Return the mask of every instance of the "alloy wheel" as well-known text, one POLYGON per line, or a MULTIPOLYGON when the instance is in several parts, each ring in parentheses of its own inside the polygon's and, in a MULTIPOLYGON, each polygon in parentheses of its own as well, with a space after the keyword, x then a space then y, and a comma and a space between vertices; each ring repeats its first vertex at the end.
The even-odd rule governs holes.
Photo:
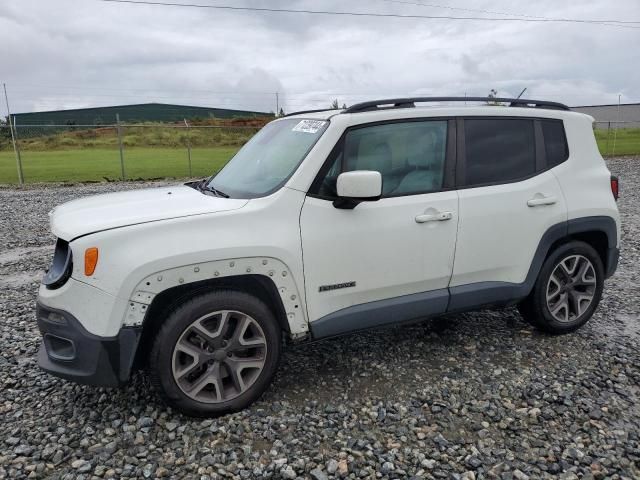
POLYGON ((596 290, 596 271, 591 261, 583 255, 572 255, 562 259, 553 270, 547 284, 546 295, 547 306, 550 313, 557 321, 565 323, 573 321, 582 315, 590 306, 594 298, 596 290))
POLYGON ((207 403, 219 403, 234 399, 250 388, 257 379, 264 367, 267 353, 267 343, 265 335, 259 324, 250 316, 238 311, 223 310, 210 313, 199 318, 186 328, 179 338, 175 345, 172 357, 172 371, 174 380, 184 394, 197 401, 207 403))

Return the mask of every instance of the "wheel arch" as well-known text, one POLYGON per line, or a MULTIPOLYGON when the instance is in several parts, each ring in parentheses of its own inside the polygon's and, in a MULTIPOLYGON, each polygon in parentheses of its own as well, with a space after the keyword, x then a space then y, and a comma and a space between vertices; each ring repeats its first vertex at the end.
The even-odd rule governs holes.
POLYGON ((606 277, 611 276, 617 266, 617 246, 618 242, 616 221, 612 217, 604 216, 594 216, 567 220, 566 225, 556 225, 550 228, 543 236, 533 261, 525 283, 528 287, 527 295, 529 294, 544 262, 557 248, 571 241, 582 241, 594 248, 602 261, 606 277))
POLYGON ((606 216, 599 216, 595 217, 587 217, 569 220, 568 225, 568 235, 573 239, 583 241, 593 247, 598 253, 603 263, 606 278, 610 277, 615 271, 617 267, 619 253, 618 244, 618 229, 616 221, 612 217, 606 216))
POLYGON ((281 329, 293 338, 301 338, 308 335, 309 329, 305 308, 305 300, 293 274, 286 264, 277 258, 267 257, 247 257, 196 263, 168 269, 150 274, 140 280, 130 295, 123 322, 124 326, 142 327, 141 341, 136 356, 136 365, 144 364, 152 341, 161 324, 176 307, 195 295, 221 289, 229 289, 251 294, 263 301, 271 310, 276 318, 281 329))
POLYGON ((142 330, 135 360, 135 367, 140 368, 145 367, 155 337, 161 326, 172 311, 185 302, 198 295, 217 290, 232 290, 250 294, 265 303, 272 312, 283 332, 291 335, 291 327, 287 319, 287 314, 277 287, 271 279, 257 274, 240 275, 209 279, 176 286, 164 290, 154 297, 146 312, 142 326, 142 330))
POLYGON ((601 230, 592 230, 568 235, 565 237, 554 242, 547 255, 548 256, 559 247, 571 241, 580 241, 589 245, 595 249, 604 266, 605 271, 607 271, 608 255, 608 238, 605 232, 601 230))

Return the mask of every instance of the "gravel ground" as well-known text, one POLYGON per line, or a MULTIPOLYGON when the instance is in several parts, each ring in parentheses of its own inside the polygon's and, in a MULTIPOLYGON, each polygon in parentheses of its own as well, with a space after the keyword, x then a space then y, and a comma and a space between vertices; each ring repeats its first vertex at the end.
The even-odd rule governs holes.
POLYGON ((35 359, 39 338, 33 313, 38 281, 51 256, 53 239, 48 232, 47 211, 57 204, 83 195, 140 187, 146 184, 99 184, 69 187, 0 188, 0 478, 150 478, 154 477, 245 478, 447 478, 456 479, 493 478, 522 480, 528 478, 640 478, 640 384, 639 321, 640 175, 637 158, 611 159, 610 168, 622 181, 623 249, 619 271, 607 284, 601 306, 592 321, 575 334, 554 338, 537 332, 523 322, 515 310, 489 311, 460 315, 407 327, 382 330, 287 349, 275 383, 261 400, 245 411, 213 420, 192 420, 162 406, 141 373, 125 389, 111 390, 75 385, 39 372, 35 359))

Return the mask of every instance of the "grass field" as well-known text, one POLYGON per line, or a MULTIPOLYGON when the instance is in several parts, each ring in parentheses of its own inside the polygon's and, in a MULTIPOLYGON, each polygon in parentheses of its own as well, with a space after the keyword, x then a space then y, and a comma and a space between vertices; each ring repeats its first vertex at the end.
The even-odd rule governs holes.
MULTIPOLYGON (((120 159, 116 141, 110 133, 103 138, 94 132, 89 133, 77 132, 72 135, 65 134, 25 141, 22 153, 24 177, 27 183, 44 182, 67 182, 120 180, 120 159)), ((132 129, 125 138, 125 171, 127 179, 182 178, 189 176, 187 149, 181 145, 184 132, 168 131, 145 131, 140 133, 132 129)), ((192 135, 193 145, 202 145, 192 149, 192 170, 194 178, 208 176, 218 171, 240 147, 250 135, 248 131, 207 131, 192 135), (207 141, 220 146, 205 146, 207 141)), ((617 132, 615 155, 640 155, 640 129, 621 129, 617 132)), ((13 151, 4 147, 0 152, 0 184, 17 183, 16 163, 13 151)), ((596 130, 596 137, 602 156, 613 155, 613 130, 608 135, 606 130, 596 130)))
MULTIPOLYGON (((640 129, 633 129, 619 129, 616 134, 615 151, 615 155, 640 155, 640 129)), ((607 130, 596 130, 596 137, 599 148, 603 156, 612 155, 614 151, 614 132, 612 129, 608 134, 607 130)))
MULTIPOLYGON (((25 182, 65 182, 119 180, 121 175, 119 151, 115 148, 108 149, 36 151, 22 151, 22 159, 25 182)), ((173 177, 177 178, 189 176, 187 149, 155 148, 131 148, 126 150, 125 163, 126 179, 143 179, 173 177)), ((205 177, 217 172, 231 157, 239 147, 192 148, 192 169, 194 177, 205 177)), ((12 151, 0 151, 0 183, 18 183, 15 157, 12 151)))

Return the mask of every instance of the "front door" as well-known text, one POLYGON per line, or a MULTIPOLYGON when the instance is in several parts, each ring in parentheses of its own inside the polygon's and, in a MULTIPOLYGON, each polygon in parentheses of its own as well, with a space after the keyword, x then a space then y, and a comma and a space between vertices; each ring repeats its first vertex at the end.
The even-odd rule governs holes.
POLYGON ((304 203, 300 220, 308 314, 314 334, 325 335, 420 317, 445 310, 448 299, 448 284, 452 273, 458 217, 458 196, 456 190, 444 191, 446 164, 453 153, 446 147, 453 144, 446 119, 423 121, 406 121, 353 127, 344 134, 312 188, 304 203), (383 194, 380 200, 363 202, 349 210, 334 208, 336 178, 340 173, 354 170, 376 170, 383 175, 383 194))

